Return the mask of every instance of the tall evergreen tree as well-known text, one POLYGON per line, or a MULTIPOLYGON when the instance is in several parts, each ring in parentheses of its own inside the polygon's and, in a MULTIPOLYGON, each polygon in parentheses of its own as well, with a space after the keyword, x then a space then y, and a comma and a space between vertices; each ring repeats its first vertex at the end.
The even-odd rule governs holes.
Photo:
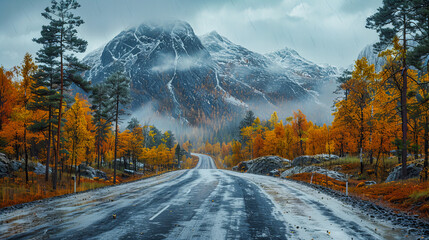
POLYGON ((417 29, 417 33, 415 39, 414 39, 417 45, 410 54, 410 64, 414 66, 418 69, 423 71, 427 73, 429 72, 429 15, 429 1, 425 0, 412 0, 411 3, 413 9, 415 13, 413 17, 416 23, 415 26, 417 29))
POLYGON ((406 178, 407 172, 406 166, 407 164, 407 134, 408 130, 407 105, 408 77, 407 68, 408 70, 407 53, 409 46, 408 41, 415 40, 416 34, 416 26, 414 18, 415 10, 412 6, 411 1, 395 0, 383 0, 383 6, 379 8, 375 14, 367 18, 366 28, 375 29, 379 35, 380 41, 375 44, 375 50, 380 51, 391 45, 395 36, 402 40, 402 46, 403 50, 400 57, 402 61, 402 86, 399 90, 401 94, 400 100, 402 125, 402 149, 401 153, 402 169, 402 178, 406 178))
POLYGON ((255 120, 256 119, 254 114, 253 111, 249 110, 250 111, 247 111, 245 116, 241 121, 239 125, 238 134, 240 140, 240 144, 241 142, 243 146, 248 140, 248 139, 241 134, 241 129, 245 128, 246 127, 252 126, 252 125, 255 120))
POLYGON ((113 183, 116 184, 116 173, 117 153, 118 137, 119 127, 118 127, 120 114, 121 116, 126 112, 118 107, 127 105, 131 102, 130 91, 130 79, 120 72, 116 72, 111 75, 106 81, 105 83, 108 90, 111 101, 114 106, 115 119, 115 138, 114 161, 114 174, 113 183))
POLYGON ((180 161, 182 156, 181 151, 182 151, 179 143, 178 143, 175 149, 175 154, 177 158, 177 168, 180 168, 180 161))
POLYGON ((139 127, 140 124, 137 118, 133 117, 128 123, 127 129, 131 131, 133 131, 134 128, 139 127))
POLYGON ((35 76, 35 80, 32 87, 32 90, 34 94, 34 100, 29 107, 34 110, 39 109, 48 112, 48 118, 33 122, 29 129, 35 132, 47 130, 46 139, 46 164, 45 181, 48 181, 49 177, 49 169, 51 154, 51 140, 53 136, 53 126, 55 123, 53 114, 57 108, 58 110, 58 103, 60 99, 60 94, 52 87, 58 83, 59 76, 59 72, 58 68, 59 64, 58 57, 58 49, 55 45, 55 31, 50 25, 42 26, 41 37, 32 40, 42 45, 42 48, 37 53, 36 60, 39 64, 39 70, 35 76))
POLYGON ((167 131, 162 135, 164 135, 163 137, 166 141, 165 143, 167 148, 168 148, 172 149, 174 146, 175 140, 176 140, 173 133, 169 130, 167 131))
POLYGON ((55 153, 55 162, 53 174, 53 188, 56 189, 57 181, 57 173, 60 149, 61 137, 61 130, 62 114, 64 102, 64 90, 70 88, 72 83, 86 91, 89 87, 89 83, 83 80, 81 76, 77 73, 87 68, 77 60, 73 53, 81 53, 85 51, 87 46, 87 42, 77 36, 77 32, 76 28, 85 22, 80 17, 73 14, 73 11, 80 7, 79 3, 75 0, 51 0, 51 6, 46 8, 42 15, 50 23, 42 27, 41 37, 33 41, 43 45, 42 49, 38 55, 40 63, 46 65, 45 67, 53 71, 59 70, 59 79, 55 78, 51 85, 52 89, 60 93, 58 102, 57 129, 57 133, 55 153))
POLYGON ((34 80, 33 75, 37 72, 37 67, 29 53, 27 53, 24 58, 22 65, 20 68, 20 73, 23 79, 20 83, 19 88, 19 102, 22 106, 23 110, 22 116, 23 124, 23 143, 25 164, 26 183, 29 179, 28 174, 28 161, 29 155, 28 157, 27 129, 29 122, 29 118, 31 114, 28 110, 29 103, 32 101, 33 95, 31 91, 31 87, 34 80))
POLYGON ((92 105, 91 107, 93 114, 93 120, 96 130, 95 128, 96 133, 95 136, 97 152, 97 163, 99 169, 100 167, 100 162, 101 150, 103 143, 106 139, 110 124, 112 122, 114 115, 110 113, 112 112, 114 108, 113 104, 109 104, 109 97, 108 92, 106 87, 104 83, 99 83, 92 88, 92 92, 90 96, 91 101, 92 105))

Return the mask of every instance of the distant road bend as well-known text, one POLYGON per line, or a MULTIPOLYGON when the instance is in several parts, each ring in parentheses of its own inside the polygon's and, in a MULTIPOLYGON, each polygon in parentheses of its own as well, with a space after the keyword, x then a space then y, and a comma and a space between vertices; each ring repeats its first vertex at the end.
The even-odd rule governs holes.
POLYGON ((195 154, 200 160, 195 169, 174 171, 155 177, 143 180, 59 198, 34 203, 19 209, 8 211, 0 211, 0 239, 169 239, 404 239, 398 230, 394 231, 391 223, 371 218, 323 193, 291 181, 265 176, 238 173, 226 170, 217 169, 211 157, 200 154, 195 154))

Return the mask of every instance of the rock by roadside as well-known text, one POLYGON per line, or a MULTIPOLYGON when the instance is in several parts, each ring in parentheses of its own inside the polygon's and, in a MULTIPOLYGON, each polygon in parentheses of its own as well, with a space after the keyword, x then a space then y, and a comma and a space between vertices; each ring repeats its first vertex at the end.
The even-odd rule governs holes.
MULTIPOLYGON (((422 171, 422 167, 414 163, 412 164, 407 165, 407 175, 405 179, 408 179, 418 177, 421 171, 422 171)), ((390 172, 385 182, 390 182, 400 180, 402 176, 401 174, 402 166, 397 166, 390 172)))
POLYGON ((282 172, 281 177, 284 178, 294 175, 294 174, 303 173, 309 172, 310 174, 312 172, 322 174, 327 174, 328 176, 337 180, 345 182, 346 180, 346 176, 342 173, 336 171, 328 170, 325 169, 317 166, 304 166, 306 167, 295 166, 282 172))
POLYGON ((92 178, 97 177, 101 179, 102 178, 107 180, 108 178, 105 172, 101 171, 102 170, 95 169, 91 167, 84 163, 83 163, 79 165, 80 171, 80 175, 84 177, 92 178))
POLYGON ((233 170, 238 171, 246 171, 249 173, 264 175, 271 175, 275 174, 275 170, 284 168, 285 167, 290 166, 290 161, 286 159, 276 156, 265 156, 263 157, 262 157, 247 161, 243 161, 233 168, 233 170))
POLYGON ((8 176, 14 171, 16 171, 20 169, 23 165, 21 162, 13 160, 9 160, 5 154, 4 153, 0 153, 0 177, 4 177, 8 176))
POLYGON ((305 166, 320 163, 325 161, 334 160, 340 158, 336 155, 320 154, 316 155, 305 155, 297 157, 292 161, 292 166, 305 166))

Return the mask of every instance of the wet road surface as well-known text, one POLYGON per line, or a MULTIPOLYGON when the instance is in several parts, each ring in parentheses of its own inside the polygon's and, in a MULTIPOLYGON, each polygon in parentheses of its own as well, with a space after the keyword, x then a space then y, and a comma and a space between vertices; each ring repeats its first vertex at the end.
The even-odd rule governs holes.
POLYGON ((324 194, 294 182, 265 176, 237 173, 225 170, 218 170, 210 156, 195 154, 201 159, 195 169, 170 172, 159 176, 139 181, 35 203, 20 209, 0 212, 0 239, 218 239, 400 239, 404 239, 401 234, 392 230, 392 225, 388 222, 375 221, 324 194))

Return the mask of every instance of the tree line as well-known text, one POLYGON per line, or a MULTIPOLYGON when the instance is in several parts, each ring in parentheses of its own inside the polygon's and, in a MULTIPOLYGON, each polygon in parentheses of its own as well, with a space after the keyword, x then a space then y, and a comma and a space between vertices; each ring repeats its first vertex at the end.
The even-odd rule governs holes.
POLYGON ((93 85, 82 77, 82 72, 89 69, 73 55, 85 51, 88 43, 77 35, 77 28, 85 22, 73 13, 81 5, 75 0, 53 0, 41 15, 47 20, 49 24, 43 25, 39 37, 32 40, 41 46, 36 55, 35 59, 27 52, 21 65, 8 70, 0 67, 0 149, 19 160, 24 158, 24 166, 28 183, 28 160, 40 160, 46 164, 45 180, 48 181, 51 166, 52 170, 51 178, 53 189, 56 189, 58 180, 64 170, 64 165, 73 167, 75 171, 81 162, 96 163, 97 167, 111 161, 114 168, 113 183, 116 182, 117 159, 123 158, 124 167, 131 162, 136 171, 137 162, 143 162, 150 166, 173 167, 175 152, 175 138, 171 131, 161 133, 155 126, 142 126, 135 117, 129 122, 126 131, 119 132, 119 124, 130 102, 130 79, 121 71, 113 73, 102 83, 93 85), (78 94, 72 94, 79 89, 88 94, 89 100, 78 94))

